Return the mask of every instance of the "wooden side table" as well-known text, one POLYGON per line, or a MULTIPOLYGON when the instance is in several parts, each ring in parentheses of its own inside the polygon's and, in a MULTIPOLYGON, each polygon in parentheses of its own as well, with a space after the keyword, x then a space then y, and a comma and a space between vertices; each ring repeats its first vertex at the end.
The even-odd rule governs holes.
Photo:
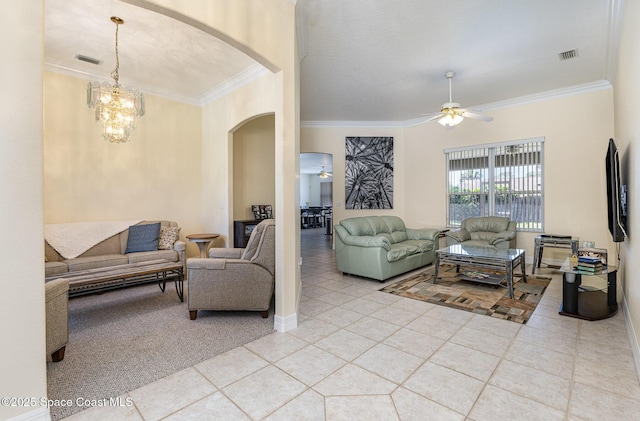
POLYGON ((192 234, 185 236, 189 241, 197 244, 199 248, 200 252, 200 258, 208 258, 208 250, 214 240, 220 236, 219 234, 205 233, 199 234, 192 234))

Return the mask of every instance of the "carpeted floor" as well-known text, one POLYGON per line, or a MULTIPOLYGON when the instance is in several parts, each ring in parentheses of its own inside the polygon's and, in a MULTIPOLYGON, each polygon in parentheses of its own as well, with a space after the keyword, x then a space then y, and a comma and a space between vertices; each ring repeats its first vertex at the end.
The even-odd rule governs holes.
MULTIPOLYGON (((514 299, 509 299, 508 288, 501 286, 495 286, 466 280, 476 276, 497 276, 504 277, 504 271, 502 274, 486 269, 469 268, 461 267, 457 274, 454 265, 441 265, 437 284, 433 283, 434 268, 433 266, 418 274, 382 288, 381 291, 401 296, 471 312, 525 324, 535 309, 551 279, 547 276, 538 275, 534 276, 528 275, 526 284, 518 277, 514 275, 514 299)), ((528 274, 531 268, 527 267, 528 274)))
MULTIPOLYGON (((268 318, 263 319, 258 312, 199 312, 197 321, 190 321, 185 297, 185 303, 180 302, 172 285, 168 285, 165 293, 161 292, 156 283, 93 295, 69 299, 69 318, 70 338, 63 361, 57 363, 47 362, 48 399, 71 399, 75 402, 77 398, 94 399, 113 398, 273 332, 273 309, 268 318)), ((75 405, 71 407, 52 406, 51 411, 52 419, 57 420, 84 409, 75 405)))

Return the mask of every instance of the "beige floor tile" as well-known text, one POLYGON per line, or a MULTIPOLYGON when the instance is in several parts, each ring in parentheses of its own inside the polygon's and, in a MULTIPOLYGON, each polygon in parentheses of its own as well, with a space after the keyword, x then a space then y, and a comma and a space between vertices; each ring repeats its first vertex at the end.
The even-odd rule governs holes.
POLYGON ((341 307, 347 309, 360 313, 364 315, 368 315, 373 313, 383 308, 386 308, 384 304, 377 303, 373 301, 360 298, 351 301, 343 304, 341 307))
POLYGON ((640 386, 635 370, 629 370, 610 364, 610 360, 595 361, 577 357, 575 366, 574 379, 575 383, 582 383, 597 387, 597 388, 622 395, 633 399, 640 400, 640 386))
POLYGON ((63 419, 66 421, 101 421, 109 419, 128 421, 142 421, 144 420, 142 416, 138 411, 135 405, 127 393, 119 398, 122 405, 112 406, 97 406, 89 408, 65 418, 63 419))
POLYGON ((482 393, 469 414, 469 418, 475 421, 515 420, 522 421, 563 421, 565 412, 547 406, 540 403, 517 395, 491 385, 488 385, 482 393))
POLYGON ((344 328, 345 329, 377 341, 382 341, 388 337, 400 328, 400 326, 368 316, 366 316, 344 328))
POLYGON ((260 419, 268 415, 302 393, 307 389, 305 385, 276 367, 270 365, 222 389, 223 393, 230 399, 241 409, 255 419, 260 419))
POLYGON ((196 421, 208 419, 212 420, 239 421, 251 421, 251 418, 245 414, 225 396, 221 392, 217 392, 196 402, 177 412, 163 419, 167 421, 196 421))
POLYGON ((275 365, 284 371, 308 386, 312 386, 334 372, 347 363, 345 360, 341 359, 330 353, 312 345, 310 345, 278 361, 275 365))
POLYGON ((490 384, 519 395, 539 402, 564 412, 567 410, 569 400, 571 385, 571 381, 567 379, 526 366, 503 360, 499 365, 490 381, 490 384))
POLYGON ((466 324, 470 319, 474 317, 474 314, 470 312, 462 311, 443 306, 436 306, 429 310, 426 314, 431 317, 441 320, 462 325, 466 324))
POLYGON ((401 383, 422 364, 424 360, 384 344, 378 344, 354 360, 353 363, 397 384, 401 383))
POLYGON ((396 302, 401 300, 403 298, 391 294, 385 293, 378 291, 374 291, 362 297, 364 299, 372 301, 380 304, 384 304, 386 306, 391 305, 396 302))
POLYGON ((388 395, 381 396, 338 396, 326 398, 326 421, 352 420, 383 420, 388 421, 399 420, 395 408, 391 399, 388 395))
POLYGON ((312 298, 317 298, 323 295, 325 295, 331 292, 331 290, 308 284, 303 282, 302 292, 302 296, 312 298))
POLYGON ((313 343, 339 330, 339 327, 334 324, 324 321, 318 318, 312 318, 305 320, 298 323, 298 327, 287 332, 289 334, 303 340, 308 343, 313 343))
POLYGON ((573 375, 574 359, 573 355, 563 353, 554 351, 528 343, 520 341, 512 343, 504 358, 510 361, 552 374, 555 374, 566 379, 571 379, 573 375))
POLYGON ((298 396, 270 415, 261 421, 325 421, 325 400, 323 396, 312 390, 308 390, 298 396))
POLYGON ((404 326, 419 317, 419 314, 414 312, 399 308, 389 306, 376 311, 369 316, 400 326, 404 326))
POLYGON ((271 362, 276 361, 302 348, 308 344, 304 341, 293 336, 287 333, 273 333, 249 343, 245 345, 246 348, 254 352, 263 358, 271 362))
POLYGON ((456 334, 451 337, 450 342, 451 342, 484 352, 499 357, 503 356, 512 340, 511 338, 506 337, 485 331, 469 328, 465 326, 460 329, 456 334))
POLYGON ((315 316, 333 308, 333 305, 324 301, 321 301, 315 298, 301 297, 300 312, 310 316, 315 316))
POLYGON ((554 332, 573 338, 578 336, 579 324, 579 320, 574 318, 560 316, 560 315, 554 317, 538 314, 534 314, 527 322, 526 326, 532 328, 543 329, 547 331, 554 332))
POLYGON ((394 391, 391 395, 398 413, 401 420, 406 421, 460 421, 464 420, 464 416, 446 407, 402 387, 394 391))
POLYGON ((434 304, 408 298, 403 297, 402 299, 390 305, 394 308, 399 308, 417 313, 421 315, 434 308, 436 305, 434 304))
POLYGON ((444 339, 439 338, 404 328, 402 328, 383 341, 383 343, 397 349, 408 353, 423 359, 427 359, 439 348, 445 343, 444 339))
POLYGON ((405 388, 410 390, 462 414, 467 414, 481 392, 485 383, 466 375, 450 369, 430 362, 427 362, 407 379, 403 385, 405 388))
POLYGON ((351 361, 372 347, 376 345, 377 342, 358 334, 342 329, 316 342, 314 345, 331 353, 347 361, 351 361))
POLYGON ((500 361, 498 357, 454 343, 448 342, 430 357, 429 361, 437 364, 457 371, 485 382, 489 379, 500 361))
POLYGON ((211 383, 200 373, 192 367, 186 369, 135 390, 129 393, 135 404, 145 420, 158 420, 199 400, 213 393, 218 389, 211 383))
POLYGON ((348 364, 313 387, 313 389, 324 396, 355 395, 387 395, 397 388, 396 384, 352 364, 348 364))
POLYGON ((626 421, 638 419, 638 414, 640 414, 640 401, 630 399, 617 394, 604 391, 585 384, 576 383, 573 388, 570 404, 570 414, 585 420, 592 421, 599 421, 603 420, 612 421, 626 421))
POLYGON ((517 334, 521 327, 521 324, 484 315, 476 314, 464 325, 466 327, 488 332, 508 338, 513 338, 517 334))
POLYGON ((406 328, 430 335, 442 339, 447 340, 459 330, 461 329, 461 325, 454 323, 448 322, 429 316, 430 311, 429 311, 405 326, 406 328))
POLYGON ((364 317, 364 315, 360 313, 347 309, 343 307, 335 307, 319 315, 315 316, 317 319, 325 321, 334 325, 338 327, 344 327, 364 317))
POLYGON ((543 329, 539 329, 523 326, 514 339, 514 343, 518 343, 523 342, 546 348, 555 351, 573 355, 576 353, 577 341, 574 337, 566 337, 560 333, 547 331, 543 329))
POLYGON ((239 347, 204 361, 196 365, 195 368, 217 387, 222 388, 268 365, 269 362, 243 347, 239 347))
POLYGON ((319 300, 327 302, 335 306, 338 306, 345 303, 353 300, 357 298, 352 295, 344 293, 343 294, 341 289, 340 291, 332 291, 327 294, 322 295, 316 298, 319 300))
POLYGON ((629 370, 635 370, 635 364, 630 347, 621 347, 616 343, 602 343, 578 339, 577 356, 585 359, 602 362, 614 364, 618 367, 629 370))

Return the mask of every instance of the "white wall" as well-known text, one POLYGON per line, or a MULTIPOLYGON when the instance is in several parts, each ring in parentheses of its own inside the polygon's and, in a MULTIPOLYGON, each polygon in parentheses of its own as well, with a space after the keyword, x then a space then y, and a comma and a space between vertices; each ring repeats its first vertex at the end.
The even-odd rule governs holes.
MULTIPOLYGON (((0 2, 1 15, 11 17, 0 28, 2 65, 0 69, 0 79, 4 81, 0 119, 0 194, 0 212, 4 222, 0 229, 0 260, 3 272, 0 282, 0 320, 2 343, 0 350, 0 397, 46 397, 45 307, 44 290, 43 209, 42 96, 43 9, 41 2, 0 2)), ((0 405, 0 420, 21 416, 45 419, 48 415, 46 408, 0 405)))
POLYGON ((625 242, 620 244, 622 259, 620 263, 619 280, 624 296, 624 308, 636 361, 636 369, 640 372, 640 258, 640 243, 635 245, 635 240, 640 238, 640 207, 635 205, 640 194, 640 177, 637 168, 640 163, 640 124, 636 113, 640 107, 640 82, 637 77, 640 72, 640 52, 637 45, 640 38, 640 3, 626 0, 623 11, 623 21, 615 87, 615 135, 618 141, 623 182, 628 185, 628 210, 627 237, 625 242))

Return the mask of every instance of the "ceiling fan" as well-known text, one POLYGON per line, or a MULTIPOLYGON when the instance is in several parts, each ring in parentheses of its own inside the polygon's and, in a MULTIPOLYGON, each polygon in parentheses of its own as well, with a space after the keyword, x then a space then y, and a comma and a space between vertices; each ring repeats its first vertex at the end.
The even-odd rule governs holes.
POLYGON ((445 76, 449 82, 449 102, 443 104, 440 112, 435 113, 425 114, 427 118, 422 122, 428 122, 437 120, 440 124, 448 128, 452 128, 463 121, 464 118, 469 118, 489 122, 493 120, 493 117, 486 116, 475 110, 460 108, 460 104, 452 101, 452 80, 456 73, 452 71, 446 71, 445 76))
POLYGON ((321 178, 325 178, 332 177, 332 173, 326 172, 324 168, 326 167, 322 166, 322 171, 317 175, 321 178))

